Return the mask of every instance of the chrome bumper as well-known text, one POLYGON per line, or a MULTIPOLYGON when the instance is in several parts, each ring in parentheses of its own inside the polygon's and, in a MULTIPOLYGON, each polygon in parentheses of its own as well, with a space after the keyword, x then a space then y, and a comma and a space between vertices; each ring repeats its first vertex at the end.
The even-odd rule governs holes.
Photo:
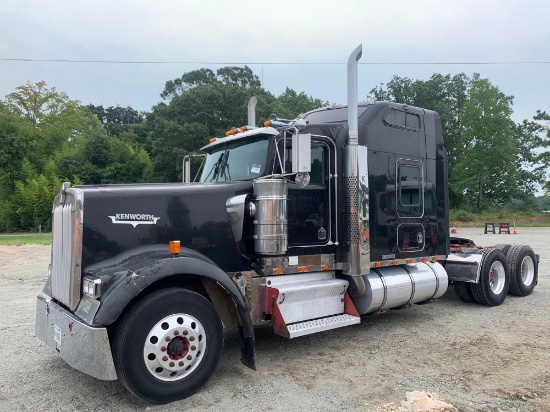
POLYGON ((101 380, 117 380, 117 375, 115 370, 106 328, 95 328, 85 324, 76 316, 64 309, 48 298, 39 295, 37 298, 35 336, 44 342, 73 368, 101 380))

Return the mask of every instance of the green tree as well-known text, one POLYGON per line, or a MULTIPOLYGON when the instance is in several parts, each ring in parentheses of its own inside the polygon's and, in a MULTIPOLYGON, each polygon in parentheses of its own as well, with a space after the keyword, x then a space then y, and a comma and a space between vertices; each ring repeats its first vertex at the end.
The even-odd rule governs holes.
POLYGON ((462 153, 452 170, 452 174, 455 190, 463 193, 468 201, 475 204, 477 209, 481 210, 490 203, 502 203, 510 201, 516 194, 518 146, 511 117, 513 97, 504 95, 497 87, 492 85, 489 80, 476 77, 472 83, 468 99, 465 103, 460 116, 464 129, 458 144, 462 153))
POLYGON ((167 82, 161 96, 165 100, 155 106, 143 125, 134 125, 124 137, 150 150, 155 172, 155 181, 181 181, 181 163, 185 155, 197 151, 203 146, 207 144, 210 137, 223 136, 227 130, 248 124, 247 107, 250 97, 254 96, 258 99, 257 110, 258 124, 263 119, 267 119, 272 112, 283 118, 295 118, 299 113, 323 106, 323 102, 301 93, 288 89, 277 98, 262 88, 259 79, 250 68, 246 67, 222 67, 215 72, 209 69, 201 69, 189 72, 176 79, 167 82))
POLYGON ((95 114, 103 125, 108 136, 119 136, 124 132, 128 132, 132 125, 143 123, 144 118, 144 114, 140 113, 136 110, 130 107, 112 106, 105 108, 102 106, 95 106, 90 104, 85 107, 92 113, 95 114))
POLYGON ((16 91, 7 95, 5 104, 9 110, 29 120, 31 124, 36 125, 48 115, 55 115, 61 113, 71 102, 67 95, 62 92, 57 92, 55 88, 48 88, 45 81, 41 81, 34 83, 28 82, 24 85, 16 87, 16 91))

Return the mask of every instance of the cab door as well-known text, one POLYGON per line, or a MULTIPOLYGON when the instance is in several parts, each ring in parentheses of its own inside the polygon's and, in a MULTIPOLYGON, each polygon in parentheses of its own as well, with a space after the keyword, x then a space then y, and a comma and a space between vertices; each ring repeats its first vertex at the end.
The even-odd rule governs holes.
MULTIPOLYGON (((329 243, 332 235, 331 230, 331 187, 332 183, 330 177, 332 175, 330 162, 331 152, 329 145, 320 139, 312 138, 311 151, 311 168, 309 184, 305 187, 300 188, 293 181, 289 183, 288 190, 288 239, 289 247, 312 246, 324 245, 329 243)), ((293 159, 287 142, 287 165, 286 170, 292 170, 289 159, 293 159)))

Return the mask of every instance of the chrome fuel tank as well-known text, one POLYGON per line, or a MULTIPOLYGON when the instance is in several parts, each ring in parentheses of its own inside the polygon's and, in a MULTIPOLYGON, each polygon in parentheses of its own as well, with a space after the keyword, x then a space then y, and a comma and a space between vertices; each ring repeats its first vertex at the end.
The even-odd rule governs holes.
POLYGON ((366 290, 364 295, 354 300, 354 304, 361 315, 387 309, 398 308, 410 304, 417 303, 440 297, 444 294, 448 286, 448 276, 443 266, 436 262, 418 263, 412 265, 406 265, 377 268, 371 268, 371 272, 367 275, 362 275, 366 285, 366 290))
POLYGON ((254 222, 254 249, 258 254, 267 255, 278 255, 286 253, 288 248, 287 200, 288 189, 286 180, 282 179, 258 179, 253 182, 253 200, 256 208, 254 222))

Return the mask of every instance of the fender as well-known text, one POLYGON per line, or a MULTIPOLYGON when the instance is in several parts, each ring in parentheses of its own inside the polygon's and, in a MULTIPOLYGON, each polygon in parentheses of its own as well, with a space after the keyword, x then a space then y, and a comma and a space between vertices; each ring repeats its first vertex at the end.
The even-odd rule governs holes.
POLYGON ((229 276, 212 261, 203 255, 191 249, 182 248, 179 254, 171 256, 165 245, 151 245, 124 252, 118 256, 90 266, 84 270, 84 275, 93 276, 102 280, 104 287, 102 292, 101 303, 92 323, 93 326, 104 326, 109 325, 116 321, 128 304, 145 289, 155 282, 173 275, 195 275, 208 278, 218 283, 231 297, 236 306, 241 322, 240 330, 241 338, 241 360, 248 367, 255 369, 255 353, 254 330, 246 303, 239 289, 229 276))

